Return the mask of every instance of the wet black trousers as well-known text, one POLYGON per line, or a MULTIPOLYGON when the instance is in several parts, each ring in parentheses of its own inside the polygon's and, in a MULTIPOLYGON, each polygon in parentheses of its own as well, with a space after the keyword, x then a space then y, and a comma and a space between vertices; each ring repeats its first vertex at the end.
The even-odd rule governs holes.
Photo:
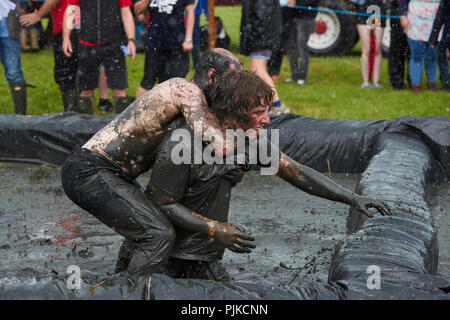
POLYGON ((394 89, 405 89, 405 76, 408 83, 410 83, 408 69, 408 63, 410 54, 409 50, 409 46, 407 41, 407 37, 402 28, 398 19, 391 19, 391 33, 389 53, 388 60, 388 70, 389 78, 390 82, 394 89))
POLYGON ((171 223, 163 213, 146 197, 138 184, 128 178, 118 166, 101 155, 86 149, 77 149, 67 158, 63 166, 61 174, 63 188, 67 196, 77 205, 93 215, 103 223, 126 238, 119 252, 119 257, 116 271, 126 271, 119 269, 124 268, 131 275, 144 275, 161 272, 166 264, 175 241, 175 231, 171 223))

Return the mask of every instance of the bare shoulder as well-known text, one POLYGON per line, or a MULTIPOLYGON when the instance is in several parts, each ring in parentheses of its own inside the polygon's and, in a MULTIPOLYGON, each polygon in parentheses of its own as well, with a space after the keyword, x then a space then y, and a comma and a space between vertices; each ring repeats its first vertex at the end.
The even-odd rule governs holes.
POLYGON ((174 99, 174 103, 179 105, 181 107, 184 105, 189 105, 203 103, 205 99, 204 95, 201 89, 194 83, 183 78, 174 78, 170 80, 171 94, 174 99))

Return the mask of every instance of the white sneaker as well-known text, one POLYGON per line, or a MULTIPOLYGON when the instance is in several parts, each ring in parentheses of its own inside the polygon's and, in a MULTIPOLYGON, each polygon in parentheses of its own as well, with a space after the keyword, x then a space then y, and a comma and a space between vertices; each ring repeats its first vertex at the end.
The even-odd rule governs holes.
POLYGON ((297 84, 299 85, 303 85, 307 82, 305 80, 299 79, 298 81, 297 79, 297 84))
POLYGON ((291 79, 293 78, 288 78, 284 80, 285 83, 289 83, 295 80, 291 79))
POLYGON ((371 88, 371 84, 368 82, 363 82, 361 86, 361 88, 371 88))
POLYGON ((382 88, 382 85, 381 85, 377 83, 373 83, 372 87, 378 89, 382 88))
POLYGON ((273 107, 272 105, 271 109, 270 114, 275 115, 279 115, 285 113, 290 113, 290 110, 283 102, 280 107, 273 107))

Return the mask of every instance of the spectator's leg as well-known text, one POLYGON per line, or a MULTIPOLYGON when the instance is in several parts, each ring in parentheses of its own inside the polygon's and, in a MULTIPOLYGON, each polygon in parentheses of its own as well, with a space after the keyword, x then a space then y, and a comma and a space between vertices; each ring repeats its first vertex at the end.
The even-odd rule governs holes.
POLYGON ((406 36, 403 31, 399 23, 398 19, 390 19, 391 27, 391 34, 389 51, 388 60, 388 69, 389 79, 391 84, 394 89, 404 89, 405 85, 404 83, 406 51, 408 50, 408 46, 406 36))
POLYGON ((357 28, 358 32, 361 42, 361 69, 363 81, 363 85, 369 83, 369 67, 370 45, 370 30, 366 24, 357 24, 357 28))
POLYGON ((298 19, 297 28, 297 37, 296 42, 300 58, 300 65, 298 77, 299 80, 303 80, 306 82, 308 74, 309 66, 309 55, 310 57, 309 50, 307 44, 309 40, 310 35, 314 32, 315 28, 315 19, 298 19))
POLYGON ((414 40, 408 38, 409 47, 410 47, 411 56, 409 64, 409 73, 411 81, 411 89, 415 92, 419 92, 421 85, 421 81, 423 62, 426 48, 423 42, 414 40))
POLYGON ((273 101, 275 102, 280 100, 274 84, 272 79, 268 73, 267 70, 267 62, 268 60, 261 58, 250 58, 250 71, 255 73, 256 74, 266 82, 274 91, 274 96, 273 101))
POLYGON ((195 15, 194 25, 193 34, 193 48, 192 53, 193 67, 194 70, 200 55, 200 24, 199 26, 200 20, 200 15, 195 15))
POLYGON ((437 91, 436 78, 437 74, 438 60, 439 42, 433 49, 428 46, 428 43, 424 43, 425 47, 425 59, 424 57, 425 63, 425 70, 427 81, 427 88, 433 91, 437 91))
POLYGON ((156 81, 158 74, 158 66, 162 65, 163 61, 163 57, 160 50, 156 48, 146 48, 144 71, 144 75, 140 85, 136 93, 136 98, 139 98, 143 94, 151 89, 154 85, 156 81))
POLYGON ((14 108, 16 114, 26 114, 27 106, 27 101, 26 86, 23 74, 21 69, 20 52, 21 49, 19 40, 11 38, 0 38, 0 57, 5 70, 5 76, 9 85, 14 108))
POLYGON ((282 49, 281 48, 275 51, 274 51, 270 58, 268 62, 268 72, 274 82, 280 82, 280 72, 282 63, 283 53, 282 49))
POLYGON ((105 70, 103 65, 102 64, 100 68, 99 81, 98 89, 99 95, 99 103, 97 107, 100 111, 109 112, 113 111, 113 104, 109 101, 107 80, 105 70))
POLYGON ((105 69, 106 79, 108 87, 111 88, 113 96, 113 108, 115 113, 120 113, 130 105, 134 101, 134 97, 128 97, 124 89, 128 88, 128 81, 126 63, 125 57, 120 49, 120 44, 111 44, 109 45, 101 46, 100 51, 101 58, 105 69))
POLYGON ((98 86, 99 70, 99 66, 101 63, 99 56, 101 48, 96 46, 87 46, 79 43, 77 78, 78 87, 81 91, 77 102, 75 105, 75 111, 81 113, 93 114, 94 96, 94 91, 98 86))
POLYGON ((35 25, 30 26, 30 39, 31 49, 34 53, 35 52, 39 51, 39 45, 40 31, 37 24, 33 24, 35 25))
POLYGON ((374 84, 378 84, 380 78, 382 62, 382 46, 381 44, 384 28, 377 28, 374 30, 375 38, 375 51, 374 56, 373 77, 373 82, 374 84))
POLYGON ((30 49, 30 47, 28 43, 28 38, 30 31, 26 27, 22 27, 21 30, 20 34, 21 48, 24 51, 29 51, 30 49))
POLYGON ((71 39, 73 50, 71 58, 66 57, 62 50, 62 33, 53 36, 54 62, 54 81, 58 84, 62 97, 64 107, 64 111, 77 111, 76 105, 79 94, 76 85, 76 81, 78 61, 78 32, 72 30, 71 39))
POLYGON ((446 48, 445 44, 441 43, 440 43, 438 51, 438 63, 440 76, 441 85, 441 89, 447 90, 450 89, 450 78, 449 71, 448 60, 446 56, 446 48))
POLYGON ((291 31, 287 39, 286 47, 286 51, 290 67, 291 73, 291 78, 286 81, 297 81, 299 78, 299 67, 298 63, 299 55, 297 44, 297 33, 298 29, 299 19, 293 19, 291 22, 291 31))
POLYGON ((185 52, 184 53, 180 47, 180 49, 166 50, 163 55, 168 67, 167 74, 163 75, 160 75, 159 80, 160 83, 165 81, 171 78, 178 77, 185 78, 189 70, 189 53, 185 52))

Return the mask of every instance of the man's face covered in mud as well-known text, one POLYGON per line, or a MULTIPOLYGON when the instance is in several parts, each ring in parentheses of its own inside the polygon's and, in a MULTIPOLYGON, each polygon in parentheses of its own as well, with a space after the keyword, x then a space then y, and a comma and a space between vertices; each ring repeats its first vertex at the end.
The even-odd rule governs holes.
POLYGON ((248 113, 250 120, 246 122, 238 122, 234 121, 236 129, 237 127, 245 131, 252 129, 258 132, 261 129, 266 125, 270 123, 269 110, 269 106, 265 104, 264 100, 261 100, 261 104, 251 109, 248 113))
POLYGON ((215 83, 208 85, 205 89, 205 94, 209 107, 216 115, 220 123, 227 128, 243 129, 245 131, 249 129, 259 130, 270 122, 268 110, 273 98, 273 90, 263 80, 253 73, 243 70, 229 70, 219 77, 215 83))

